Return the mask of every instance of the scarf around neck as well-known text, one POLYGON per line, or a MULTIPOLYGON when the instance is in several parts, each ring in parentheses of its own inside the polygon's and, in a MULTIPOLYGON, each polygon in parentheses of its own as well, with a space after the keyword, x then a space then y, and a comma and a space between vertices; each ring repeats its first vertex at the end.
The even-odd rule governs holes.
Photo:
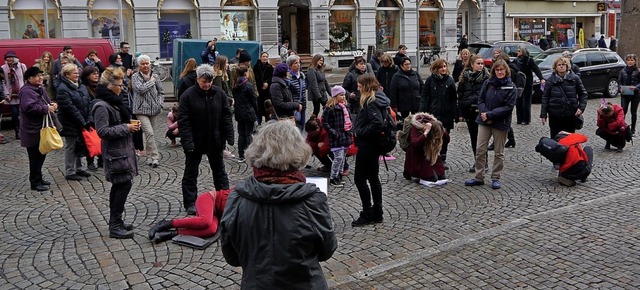
POLYGON ((269 184, 291 184, 303 182, 306 182, 306 178, 302 172, 297 169, 291 169, 287 171, 283 171, 276 169, 269 168, 265 167, 261 168, 253 167, 253 172, 254 176, 258 181, 269 184))
POLYGON ((131 119, 131 114, 128 107, 124 103, 122 94, 117 95, 106 86, 104 85, 98 85, 97 90, 96 88, 97 94, 97 99, 103 100, 113 107, 118 108, 121 118, 121 123, 129 123, 131 119))

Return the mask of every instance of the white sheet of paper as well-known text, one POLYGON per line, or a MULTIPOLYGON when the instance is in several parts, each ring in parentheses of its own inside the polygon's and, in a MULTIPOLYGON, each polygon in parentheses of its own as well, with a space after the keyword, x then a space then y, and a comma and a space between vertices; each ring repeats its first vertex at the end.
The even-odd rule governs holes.
POLYGON ((307 177, 306 180, 307 183, 311 183, 316 185, 322 192, 328 195, 328 179, 324 177, 307 177))
POLYGON ((435 182, 432 182, 424 180, 420 180, 419 182, 420 184, 428 187, 432 187, 446 185, 446 184, 451 181, 447 179, 442 179, 444 180, 439 180, 435 182))

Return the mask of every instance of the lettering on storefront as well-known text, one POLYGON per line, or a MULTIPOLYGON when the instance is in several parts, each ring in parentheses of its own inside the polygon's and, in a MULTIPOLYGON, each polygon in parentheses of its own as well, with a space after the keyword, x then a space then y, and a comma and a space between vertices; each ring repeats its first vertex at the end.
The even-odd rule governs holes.
POLYGON ((328 27, 329 25, 328 20, 317 20, 316 19, 314 28, 315 32, 315 35, 316 39, 321 40, 325 40, 329 38, 328 35, 328 27))

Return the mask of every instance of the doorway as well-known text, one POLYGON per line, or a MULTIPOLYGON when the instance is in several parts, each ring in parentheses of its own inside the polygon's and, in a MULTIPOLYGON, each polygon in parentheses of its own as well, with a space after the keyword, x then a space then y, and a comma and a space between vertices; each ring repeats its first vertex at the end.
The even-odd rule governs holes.
POLYGON ((278 5, 279 9, 278 12, 281 22, 280 31, 279 33, 281 38, 280 41, 288 40, 290 44, 290 49, 297 51, 300 54, 310 54, 310 30, 309 9, 309 5, 306 0, 279 0, 278 5))

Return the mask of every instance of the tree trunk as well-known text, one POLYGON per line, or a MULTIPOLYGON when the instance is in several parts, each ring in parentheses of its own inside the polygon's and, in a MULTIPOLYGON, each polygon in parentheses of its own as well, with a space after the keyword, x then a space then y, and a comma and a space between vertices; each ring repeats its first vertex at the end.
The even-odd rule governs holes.
POLYGON ((640 21, 638 21, 640 14, 640 0, 621 0, 621 18, 619 30, 618 49, 617 48, 618 54, 624 58, 627 54, 632 53, 637 55, 640 54, 640 39, 638 36, 638 31, 640 31, 640 21))

